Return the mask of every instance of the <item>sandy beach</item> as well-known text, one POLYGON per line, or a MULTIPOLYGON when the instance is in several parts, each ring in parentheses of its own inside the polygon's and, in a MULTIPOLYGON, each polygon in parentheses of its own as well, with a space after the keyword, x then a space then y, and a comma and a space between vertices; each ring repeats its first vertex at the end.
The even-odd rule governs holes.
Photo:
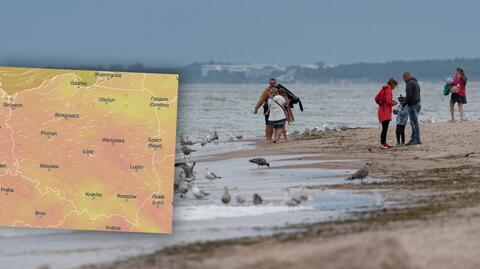
MULTIPOLYGON (((480 194, 479 190, 480 176, 480 146, 477 132, 480 128, 479 120, 460 123, 421 123, 423 145, 396 147, 390 150, 380 150, 377 142, 380 130, 375 128, 350 129, 336 132, 320 132, 295 135, 288 143, 268 144, 258 141, 255 148, 246 150, 219 154, 209 158, 220 160, 233 158, 280 154, 302 154, 319 162, 289 166, 296 169, 309 168, 323 168, 356 169, 368 162, 370 166, 370 176, 363 184, 308 185, 309 190, 342 189, 373 189, 384 190, 385 201, 394 201, 396 206, 358 213, 355 217, 339 220, 308 224, 296 225, 299 231, 294 233, 278 233, 274 236, 256 237, 217 241, 209 241, 165 248, 154 253, 116 262, 84 266, 83 269, 100 268, 243 268, 247 267, 264 268, 316 268, 320 265, 325 268, 478 268, 480 264, 478 255, 480 228, 480 194), (323 163, 322 159, 340 161, 323 163), (322 154, 312 157, 311 153, 322 154)), ((394 140, 393 127, 387 140, 392 144, 394 140)))

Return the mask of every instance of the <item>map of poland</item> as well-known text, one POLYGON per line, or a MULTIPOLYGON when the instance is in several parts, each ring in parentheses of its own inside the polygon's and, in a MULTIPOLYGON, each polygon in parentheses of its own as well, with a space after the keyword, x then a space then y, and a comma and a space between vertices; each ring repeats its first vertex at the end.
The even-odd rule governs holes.
POLYGON ((178 75, 48 69, 0 67, 0 225, 15 227, 54 228, 111 231, 134 232, 170 233, 172 229, 172 213, 178 83, 178 75))

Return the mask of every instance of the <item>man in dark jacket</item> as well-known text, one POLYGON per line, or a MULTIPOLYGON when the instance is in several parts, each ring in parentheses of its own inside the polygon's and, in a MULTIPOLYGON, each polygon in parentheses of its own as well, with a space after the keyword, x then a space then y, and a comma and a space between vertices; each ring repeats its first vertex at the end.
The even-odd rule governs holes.
POLYGON ((410 123, 412 128, 412 132, 411 139, 406 145, 412 145, 421 144, 420 134, 420 130, 418 118, 418 113, 420 112, 421 108, 420 87, 416 78, 412 76, 408 71, 403 74, 403 78, 406 84, 406 93, 405 102, 407 106, 407 110, 409 115, 410 123))

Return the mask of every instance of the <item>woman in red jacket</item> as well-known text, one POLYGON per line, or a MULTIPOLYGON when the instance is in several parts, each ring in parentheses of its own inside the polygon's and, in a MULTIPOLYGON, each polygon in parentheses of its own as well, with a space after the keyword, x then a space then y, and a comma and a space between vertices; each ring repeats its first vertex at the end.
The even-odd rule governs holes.
POLYGON ((455 122, 454 112, 454 107, 455 103, 458 103, 458 108, 460 115, 460 122, 463 122, 464 118, 463 105, 467 103, 466 96, 466 90, 467 78, 465 74, 465 70, 461 67, 458 67, 456 70, 457 72, 454 78, 453 84, 451 85, 455 86, 458 85, 459 87, 459 91, 457 92, 452 92, 451 96, 450 105, 451 118, 451 122, 455 122))
POLYGON ((388 128, 389 124, 392 119, 392 107, 396 105, 397 101, 393 99, 393 91, 399 83, 395 79, 391 78, 386 85, 384 85, 375 98, 375 99, 379 105, 378 110, 378 119, 382 126, 381 137, 380 136, 381 144, 380 149, 388 149, 393 147, 386 143, 388 128))

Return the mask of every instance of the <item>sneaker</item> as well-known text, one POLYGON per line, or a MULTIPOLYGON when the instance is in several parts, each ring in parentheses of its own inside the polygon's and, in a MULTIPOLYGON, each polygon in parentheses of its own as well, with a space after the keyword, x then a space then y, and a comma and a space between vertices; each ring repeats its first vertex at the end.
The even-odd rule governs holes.
POLYGON ((386 144, 382 144, 380 147, 380 149, 389 149, 389 148, 386 144))
POLYGON ((388 144, 384 144, 384 146, 386 146, 388 148, 392 148, 394 147, 388 144))
POLYGON ((422 143, 418 142, 411 141, 406 144, 404 145, 408 146, 413 145, 418 145, 422 143))

